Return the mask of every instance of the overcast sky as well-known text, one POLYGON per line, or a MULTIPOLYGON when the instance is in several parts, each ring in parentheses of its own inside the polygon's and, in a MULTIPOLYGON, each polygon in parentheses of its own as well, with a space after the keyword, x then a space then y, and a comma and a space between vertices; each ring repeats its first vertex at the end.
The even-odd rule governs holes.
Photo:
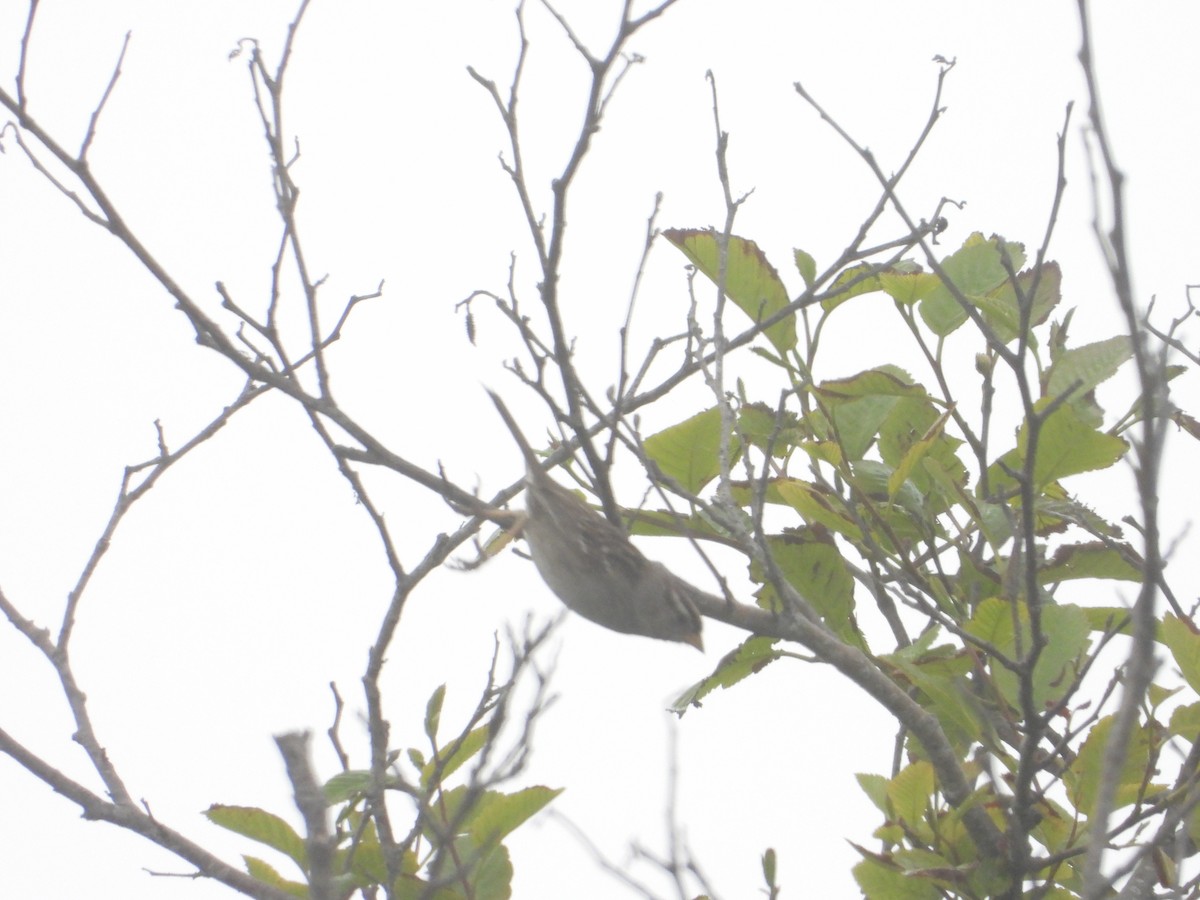
MULTIPOLYGON (((1120 326, 1093 240, 1075 4, 858 1, 844 4, 683 0, 629 46, 646 58, 624 81, 577 186, 564 273, 564 314, 596 393, 611 383, 616 338, 655 191, 664 192, 660 226, 719 226, 724 213, 715 173, 709 69, 717 80, 734 190, 754 190, 734 230, 758 241, 795 293, 801 282, 787 262, 799 246, 826 264, 847 244, 878 194, 869 171, 794 92, 798 80, 889 170, 899 165, 931 109, 939 55, 957 59, 941 102, 948 109, 901 192, 916 215, 930 214, 942 196, 965 202, 942 241, 951 249, 976 229, 1037 245, 1045 231, 1066 104, 1077 103, 1068 133, 1070 187, 1050 256, 1064 263, 1064 307, 1077 306, 1076 340, 1106 338, 1120 326)), ((333 679, 356 714, 366 653, 391 590, 372 528, 298 412, 277 398, 263 401, 167 478, 128 520, 90 588, 75 640, 76 666, 111 758, 158 817, 230 859, 258 849, 207 824, 199 813, 213 802, 260 805, 295 819, 272 733, 329 726, 333 679)), ((331 358, 338 395, 401 453, 488 493, 516 479, 520 461, 487 406, 481 382, 534 411, 500 366, 518 350, 504 321, 480 306, 478 348, 468 346, 455 304, 477 288, 503 292, 511 253, 526 297, 535 278, 530 242, 498 156, 505 142, 492 102, 466 72, 467 64, 507 86, 518 42, 508 0, 392 4, 315 0, 295 46, 285 130, 299 141, 300 214, 312 266, 330 303, 385 283, 385 297, 359 309, 331 358)), ((0 587, 26 614, 52 627, 110 511, 124 466, 154 456, 156 418, 176 446, 235 397, 241 380, 229 364, 201 348, 163 290, 31 169, 6 133, 0 180, 0 587)), ((25 82, 32 114, 68 146, 77 146, 129 30, 132 43, 91 153, 93 169, 131 225, 184 288, 215 310, 215 280, 258 309, 278 235, 265 150, 238 41, 255 36, 272 62, 297 4, 275 0, 187 3, 42 1, 25 82)), ((889 770, 889 718, 823 668, 785 661, 678 722, 679 810, 692 850, 723 897, 747 897, 761 885, 758 855, 775 846, 786 896, 853 896, 851 839, 867 845, 877 820, 852 775, 889 770)), ((631 839, 662 852, 670 698, 706 673, 740 636, 710 623, 706 655, 568 620, 556 643, 558 701, 541 725, 527 782, 568 788, 555 805, 620 862, 631 839)), ((1197 6, 1182 1, 1097 8, 1098 67, 1118 159, 1128 173, 1135 288, 1174 315, 1197 272, 1197 6)), ((418 745, 425 698, 448 682, 447 728, 475 704, 497 630, 559 609, 528 563, 509 557, 471 574, 439 572, 410 603, 384 679, 396 745, 418 745)), ((228 894, 215 884, 149 877, 143 869, 187 873, 184 863, 107 825, 91 823, 8 760, 0 758, 0 830, 6 850, 0 893, 15 897, 209 898, 228 894)), ((585 70, 543 7, 529 3, 530 58, 521 104, 527 163, 544 202, 580 119, 585 70)), ((24 642, 0 628, 0 726, 92 786, 55 682, 24 642)), ((512 840, 519 897, 622 895, 556 821, 538 821, 512 840)), ((411 562, 456 519, 440 500, 378 473, 370 479, 411 562)), ((658 245, 647 276, 640 337, 677 327, 687 303, 680 256, 658 245)), ((865 310, 828 336, 844 348, 823 377, 849 374, 890 359, 894 337, 865 310)), ((614 0, 577 0, 557 5, 593 49, 610 39, 620 9, 614 0)), ((26 4, 0 0, 0 76, 11 93, 26 4)), ((684 415, 701 394, 683 392, 678 406, 647 414, 647 433, 684 415)), ((1126 473, 1107 473, 1114 515, 1129 496, 1126 473)), ((364 748, 358 717, 342 724, 352 751, 364 748)), ((332 776, 337 760, 318 739, 317 766, 332 776)), ((1190 510, 1167 509, 1177 530, 1190 510)))

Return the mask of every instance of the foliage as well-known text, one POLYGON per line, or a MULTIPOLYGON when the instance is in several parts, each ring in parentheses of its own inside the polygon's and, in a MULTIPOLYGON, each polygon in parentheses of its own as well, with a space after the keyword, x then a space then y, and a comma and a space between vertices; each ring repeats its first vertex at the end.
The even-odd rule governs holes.
MULTIPOLYGON (((1194 757, 1195 731, 1171 726, 1159 704, 1172 697, 1172 720, 1196 706, 1195 660, 1200 643, 1190 616, 1167 614, 1157 635, 1188 682, 1187 687, 1151 686, 1160 701, 1142 707, 1120 770, 1107 770, 1104 755, 1116 718, 1105 711, 1113 695, 1098 656, 1130 623, 1127 610, 1095 604, 1150 576, 1120 523, 1108 521, 1070 491, 1072 477, 1112 467, 1128 455, 1128 434, 1142 419, 1141 398, 1123 414, 1106 418, 1094 391, 1132 359, 1128 335, 1076 346, 1069 340, 1070 313, 1061 311, 1060 267, 1048 261, 1023 270, 1023 245, 975 233, 928 271, 915 260, 902 260, 881 271, 854 267, 814 282, 807 252, 794 254, 810 297, 784 331, 819 336, 833 317, 850 317, 910 336, 929 362, 936 381, 931 388, 892 363, 834 379, 822 379, 819 339, 784 348, 768 334, 779 379, 791 396, 774 411, 745 391, 731 399, 732 432, 725 434, 718 416, 695 417, 663 433, 689 428, 688 443, 646 438, 643 446, 661 471, 676 471, 686 451, 688 471, 718 472, 721 438, 734 443, 746 476, 729 492, 745 515, 777 524, 763 542, 775 565, 751 567, 760 606, 776 614, 796 607, 774 579, 782 579, 830 632, 857 648, 936 720, 974 790, 961 805, 947 802, 927 749, 911 731, 903 731, 905 763, 889 775, 861 775, 860 784, 881 813, 880 850, 863 852, 854 874, 867 897, 1008 896, 1016 882, 1057 897, 1079 896, 1101 784, 1110 780, 1122 819, 1107 838, 1116 845, 1147 850, 1158 867, 1169 862, 1161 833, 1145 828, 1181 799, 1196 772, 1186 765, 1164 778, 1164 761, 1194 757), (1007 860, 986 857, 963 826, 963 813, 982 808, 1010 848, 1007 860), (1019 421, 998 421, 994 394, 1029 385, 1019 421), (948 376, 943 360, 966 349, 978 360, 975 384, 948 376), (889 628, 868 638, 858 624, 874 606, 889 628), (997 371, 1006 365, 1015 377, 1002 382, 997 371), (997 447, 988 438, 1010 435, 997 447)), ((716 687, 731 688, 788 654, 779 638, 753 635, 675 703, 680 716, 716 687)), ((719 265, 721 233, 692 229, 665 233, 714 284, 733 283, 719 265)), ((749 238, 730 238, 727 246, 738 249, 738 284, 779 285, 778 273, 749 238)), ((742 299, 736 305, 755 319, 755 305, 742 299)))
MULTIPOLYGON (((430 744, 429 756, 416 747, 404 753, 418 776, 412 781, 393 769, 383 789, 408 795, 414 808, 413 824, 405 841, 388 851, 402 857, 399 874, 392 878, 369 805, 376 788, 371 770, 346 770, 326 782, 323 789, 326 802, 335 812, 333 887, 343 897, 355 890, 385 889, 388 895, 399 898, 500 900, 511 896, 512 865, 503 839, 562 792, 537 785, 509 793, 479 787, 475 779, 450 788, 446 783, 452 774, 487 749, 496 720, 487 721, 461 734, 444 747, 439 744, 438 735, 445 684, 429 698, 424 729, 430 744)), ((286 855, 306 877, 305 883, 288 880, 266 862, 254 856, 243 857, 248 874, 296 897, 310 897, 307 881, 312 869, 305 839, 280 817, 259 808, 213 805, 205 814, 214 823, 286 855)))

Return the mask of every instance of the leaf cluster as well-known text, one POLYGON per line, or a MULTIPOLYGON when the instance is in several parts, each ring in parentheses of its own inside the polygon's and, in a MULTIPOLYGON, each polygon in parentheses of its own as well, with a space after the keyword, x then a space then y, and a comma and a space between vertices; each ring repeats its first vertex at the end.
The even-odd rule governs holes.
MULTIPOLYGON (((1193 618, 1177 606, 1161 572, 1149 569, 1125 533, 1145 529, 1132 515, 1112 522, 1071 489, 1074 477, 1111 468, 1130 454, 1129 430, 1145 418, 1141 399, 1118 416, 1106 416, 1095 391, 1131 361, 1134 347, 1128 334, 1076 346, 1069 338, 1070 311, 1063 312, 1059 264, 1041 259, 1028 268, 1022 244, 973 233, 959 248, 924 265, 908 258, 882 267, 859 263, 817 285, 813 258, 799 249, 793 254, 810 302, 794 304, 776 269, 752 240, 707 229, 674 229, 664 236, 741 311, 758 323, 768 346, 755 350, 777 370, 784 401, 770 406, 742 384, 713 407, 643 440, 653 466, 694 501, 687 536, 746 546, 731 522, 756 522, 756 550, 748 569, 758 606, 779 616, 805 615, 862 655, 931 716, 972 788, 968 797, 948 799, 934 755, 908 727, 900 730, 896 766, 889 775, 859 775, 859 784, 882 815, 876 851, 864 848, 854 876, 868 898, 929 897, 1084 896, 1085 862, 1103 784, 1111 786, 1120 821, 1104 823, 1106 838, 1172 879, 1171 835, 1194 844, 1200 824, 1194 812, 1200 638, 1193 618), (1118 767, 1106 756, 1125 665, 1105 669, 1100 654, 1132 632, 1130 611, 1109 598, 1152 579, 1173 604, 1154 637, 1185 677, 1182 685, 1162 677, 1141 705, 1118 767), (848 316, 910 336, 930 364, 931 385, 888 361, 848 376, 821 378, 820 334, 833 316, 848 316), (981 809, 1001 836, 1002 853, 984 852, 963 817, 981 809), (976 383, 950 376, 944 363, 949 346, 976 354, 976 383), (992 398, 1003 389, 1015 394, 1016 419, 1001 420, 992 398), (705 488, 723 483, 740 516, 729 516, 718 491, 706 500, 705 488)), ((795 652, 779 636, 765 633, 749 637, 673 705, 680 716, 720 688, 731 689, 776 661, 833 662, 795 652)), ((641 516, 643 533, 664 533, 667 517, 641 516)))
MULTIPOLYGON (((438 738, 446 687, 442 684, 428 699, 424 727, 430 749, 409 748, 403 752, 416 777, 405 778, 396 762, 381 793, 406 796, 412 811, 412 827, 408 838, 391 851, 400 855, 399 874, 389 878, 390 865, 371 810, 372 798, 381 794, 370 770, 347 770, 326 781, 323 788, 325 802, 334 815, 335 824, 332 885, 336 896, 348 897, 355 891, 381 889, 400 900, 503 900, 510 897, 513 869, 504 839, 561 793, 561 789, 533 786, 509 792, 483 786, 472 776, 463 783, 452 783, 452 776, 466 764, 485 755, 494 740, 494 723, 486 720, 442 745, 438 738)), ((258 856, 243 855, 248 874, 299 899, 312 896, 308 878, 312 871, 309 844, 284 818, 260 808, 213 804, 204 814, 211 822, 283 854, 295 864, 305 880, 292 880, 258 856)))

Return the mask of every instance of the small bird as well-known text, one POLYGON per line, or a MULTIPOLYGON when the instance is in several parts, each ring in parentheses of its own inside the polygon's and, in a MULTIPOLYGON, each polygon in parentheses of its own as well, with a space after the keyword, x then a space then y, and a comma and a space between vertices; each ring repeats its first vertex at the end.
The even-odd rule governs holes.
POLYGON ((525 519, 522 530, 533 560, 544 581, 569 609, 613 631, 687 643, 703 651, 701 618, 692 599, 703 593, 670 572, 663 564, 647 559, 622 531, 547 474, 500 397, 488 392, 519 447, 527 465, 525 519))

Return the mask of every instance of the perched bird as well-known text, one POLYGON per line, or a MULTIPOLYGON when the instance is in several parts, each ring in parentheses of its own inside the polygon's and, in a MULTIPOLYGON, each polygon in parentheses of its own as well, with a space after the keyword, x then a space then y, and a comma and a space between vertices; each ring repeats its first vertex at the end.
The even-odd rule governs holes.
POLYGON ((569 609, 607 628, 620 632, 687 643, 703 651, 701 618, 692 599, 702 592, 673 574, 661 563, 647 559, 622 531, 547 474, 500 397, 488 392, 522 452, 527 466, 525 523, 522 530, 533 560, 544 581, 569 609))

